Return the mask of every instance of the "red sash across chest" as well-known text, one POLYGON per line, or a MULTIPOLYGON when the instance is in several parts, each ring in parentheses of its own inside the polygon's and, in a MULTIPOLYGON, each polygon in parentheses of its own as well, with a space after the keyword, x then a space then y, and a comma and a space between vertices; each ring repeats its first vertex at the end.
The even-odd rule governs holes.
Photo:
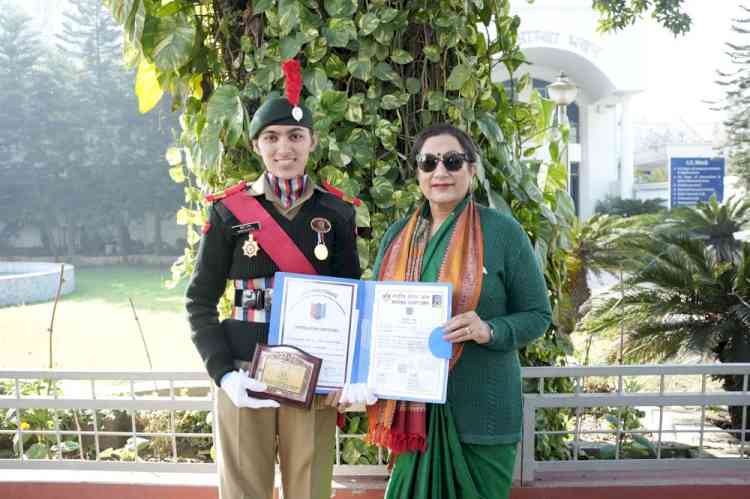
POLYGON ((223 203, 242 224, 260 222, 260 229, 251 233, 252 236, 278 267, 280 271, 286 272, 316 275, 317 271, 291 238, 261 204, 255 197, 248 195, 244 190, 228 196, 223 199, 223 203))

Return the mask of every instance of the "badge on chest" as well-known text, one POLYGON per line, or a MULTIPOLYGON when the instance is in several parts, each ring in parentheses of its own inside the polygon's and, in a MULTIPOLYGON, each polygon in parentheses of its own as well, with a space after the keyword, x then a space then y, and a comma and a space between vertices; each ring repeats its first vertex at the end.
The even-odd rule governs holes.
POLYGON ((332 226, 330 221, 321 217, 317 217, 312 219, 310 223, 312 230, 317 233, 317 243, 314 249, 314 255, 318 260, 323 261, 327 259, 329 255, 328 249, 325 243, 325 234, 331 231, 332 226))
POLYGON ((260 222, 252 222, 234 226, 232 228, 234 233, 239 235, 248 233, 248 239, 242 244, 242 253, 249 258, 253 258, 258 254, 260 246, 253 236, 253 232, 259 230, 261 226, 260 222))

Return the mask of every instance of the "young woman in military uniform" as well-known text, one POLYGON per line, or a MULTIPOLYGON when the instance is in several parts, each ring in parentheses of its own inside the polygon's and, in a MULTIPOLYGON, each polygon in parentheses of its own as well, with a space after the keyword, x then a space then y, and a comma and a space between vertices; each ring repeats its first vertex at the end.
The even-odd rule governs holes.
POLYGON ((247 375, 248 361, 252 358, 256 343, 267 341, 274 272, 287 270, 278 262, 291 258, 320 275, 360 278, 360 271, 355 235, 355 211, 351 204, 315 185, 305 173, 307 160, 317 144, 311 111, 299 102, 300 84, 290 90, 289 82, 299 82, 299 64, 288 60, 284 68, 287 75, 287 96, 270 98, 255 112, 249 128, 249 138, 267 170, 249 186, 243 183, 209 199, 213 201, 200 245, 195 269, 187 290, 187 309, 194 342, 211 377, 221 389, 217 391, 218 439, 218 464, 221 499, 271 499, 273 492, 275 463, 278 452, 285 497, 295 499, 321 499, 330 497, 337 394, 330 395, 328 402, 318 397, 309 411, 247 396, 246 389, 261 391, 266 387, 247 375), (217 305, 227 286, 228 279, 236 289, 232 318, 219 322, 217 305), (260 215, 247 218, 247 212, 260 215))

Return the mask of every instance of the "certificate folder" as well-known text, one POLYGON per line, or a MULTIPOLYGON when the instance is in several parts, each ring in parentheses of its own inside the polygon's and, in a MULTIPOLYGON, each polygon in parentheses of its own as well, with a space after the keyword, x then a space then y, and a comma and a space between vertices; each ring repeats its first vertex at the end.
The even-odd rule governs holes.
POLYGON ((275 277, 273 300, 269 333, 269 345, 290 344, 324 359, 316 393, 326 393, 342 387, 344 383, 367 383, 379 398, 438 403, 446 403, 448 364, 453 346, 444 340, 442 326, 451 316, 452 285, 447 283, 369 281, 278 272, 275 277))

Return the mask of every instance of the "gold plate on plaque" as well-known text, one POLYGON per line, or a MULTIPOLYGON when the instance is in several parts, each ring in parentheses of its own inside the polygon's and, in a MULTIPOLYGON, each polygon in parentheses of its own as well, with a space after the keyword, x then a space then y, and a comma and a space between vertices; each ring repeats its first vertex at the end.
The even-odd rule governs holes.
POLYGON ((309 408, 312 402, 320 370, 322 359, 313 356, 296 347, 285 345, 279 345, 271 346, 260 343, 255 350, 250 376, 266 384, 267 388, 265 392, 255 392, 248 390, 248 394, 257 398, 273 399, 279 402, 305 408, 309 408))

